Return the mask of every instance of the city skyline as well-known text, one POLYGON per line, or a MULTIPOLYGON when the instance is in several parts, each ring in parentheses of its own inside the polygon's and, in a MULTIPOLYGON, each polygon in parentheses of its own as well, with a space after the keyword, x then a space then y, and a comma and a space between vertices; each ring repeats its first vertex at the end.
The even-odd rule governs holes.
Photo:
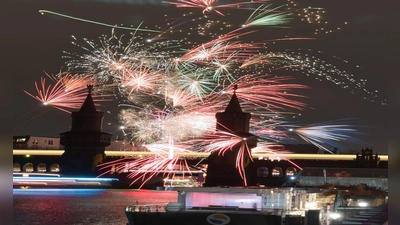
MULTIPOLYGON (((69 130, 71 119, 69 114, 55 109, 45 109, 36 101, 24 93, 24 90, 34 92, 34 82, 45 76, 44 70, 49 74, 55 74, 66 67, 65 60, 61 58, 64 52, 73 47, 70 43, 72 34, 81 40, 85 38, 96 40, 101 34, 111 35, 112 29, 56 16, 40 15, 38 11, 45 9, 61 12, 106 23, 130 25, 128 21, 142 21, 139 15, 125 15, 119 11, 128 12, 129 4, 96 3, 94 15, 86 12, 90 4, 81 3, 79 11, 76 6, 64 3, 65 5, 42 3, 35 6, 35 10, 27 8, 24 14, 35 26, 26 28, 30 38, 24 39, 21 46, 26 57, 31 59, 31 65, 14 72, 21 79, 25 80, 13 90, 18 102, 24 102, 15 109, 15 119, 13 135, 39 135, 56 136, 60 133, 69 130), (115 10, 110 18, 105 18, 101 16, 106 11, 112 11, 115 6, 115 10), (40 125, 43 129, 37 130, 40 125)), ((382 98, 387 98, 386 81, 390 74, 382 70, 387 62, 381 57, 387 51, 379 49, 377 45, 383 45, 385 38, 374 32, 370 32, 368 26, 374 25, 378 28, 385 18, 368 14, 370 9, 368 8, 349 18, 348 27, 334 33, 320 36, 312 36, 317 40, 292 44, 297 48, 304 46, 312 48, 313 54, 326 56, 336 56, 329 58, 341 63, 344 70, 350 70, 358 78, 368 80, 368 85, 372 84, 373 88, 381 91, 382 98), (349 61, 348 65, 344 65, 343 60, 349 61), (366 50, 366 46, 371 47, 370 51, 366 50)), ((314 109, 303 113, 300 118, 300 122, 314 123, 351 118, 357 118, 357 126, 363 126, 367 131, 364 137, 370 143, 360 146, 359 150, 368 147, 381 154, 387 154, 387 107, 362 99, 366 96, 359 94, 352 95, 347 91, 325 80, 319 81, 298 75, 296 79, 308 84, 312 88, 304 91, 307 98, 306 102, 314 109)), ((123 135, 119 129, 121 125, 117 118, 118 111, 115 102, 111 102, 104 105, 97 108, 106 113, 103 125, 103 131, 111 133, 115 137, 123 135)), ((161 11, 165 9, 174 10, 175 8, 164 4, 165 6, 156 9, 161 11)), ((334 21, 348 22, 338 19, 333 15, 334 21)), ((153 5, 149 5, 147 9, 152 10, 153 5)), ((333 11, 338 13, 337 8, 333 7, 333 11)), ((123 33, 115 29, 115 33, 123 33)), ((194 8, 187 11, 195 11, 194 8)))

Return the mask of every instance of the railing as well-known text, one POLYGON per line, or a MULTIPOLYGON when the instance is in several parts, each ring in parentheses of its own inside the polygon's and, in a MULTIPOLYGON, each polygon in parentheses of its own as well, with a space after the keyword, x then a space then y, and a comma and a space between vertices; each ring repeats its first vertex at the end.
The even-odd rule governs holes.
POLYGON ((127 206, 125 209, 126 212, 166 212, 166 205, 142 205, 138 206, 127 206))
MULTIPOLYGON (((256 211, 267 214, 284 216, 287 215, 295 215, 304 216, 304 213, 309 209, 278 209, 272 208, 268 209, 264 208, 265 209, 259 208, 242 208, 235 206, 187 206, 184 208, 177 205, 172 205, 171 209, 176 209, 174 211, 210 211, 208 210, 217 211, 256 211)), ((168 209, 168 205, 137 205, 133 206, 127 206, 125 209, 126 212, 165 212, 169 211, 168 209)), ((171 203, 174 204, 181 204, 177 203, 171 203)))
MULTIPOLYGON (((312 160, 348 160, 350 161, 355 160, 356 156, 353 154, 279 154, 257 153, 252 154, 253 158, 274 159, 280 158, 281 159, 289 159, 312 160)), ((46 155, 61 156, 64 152, 64 150, 42 150, 20 149, 13 149, 13 155, 46 155)), ((149 151, 121 151, 107 150, 105 152, 106 156, 115 156, 119 157, 130 156, 135 156, 139 157, 144 156, 151 156, 156 154, 149 151)), ((207 158, 210 153, 200 152, 193 152, 189 153, 185 152, 176 152, 175 155, 178 156, 192 157, 201 158, 207 158)), ((388 155, 379 155, 380 161, 388 161, 388 155)))

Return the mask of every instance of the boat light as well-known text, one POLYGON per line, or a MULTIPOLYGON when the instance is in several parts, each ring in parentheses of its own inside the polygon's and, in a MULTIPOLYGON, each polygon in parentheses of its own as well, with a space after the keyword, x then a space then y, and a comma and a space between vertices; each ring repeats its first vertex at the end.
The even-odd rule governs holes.
POLYGON ((312 209, 316 209, 317 207, 317 203, 315 202, 306 202, 305 205, 306 208, 312 209))
POLYGON ((339 219, 341 216, 341 214, 335 212, 330 214, 329 213, 329 217, 332 219, 339 219))
POLYGON ((369 205, 365 202, 360 202, 359 201, 358 206, 362 207, 366 207, 369 205))

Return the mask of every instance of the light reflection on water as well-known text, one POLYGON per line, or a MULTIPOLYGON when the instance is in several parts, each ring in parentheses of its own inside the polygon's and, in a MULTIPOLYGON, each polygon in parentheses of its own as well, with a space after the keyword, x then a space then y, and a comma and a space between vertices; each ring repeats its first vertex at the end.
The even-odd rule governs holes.
POLYGON ((14 224, 19 225, 72 225, 101 224, 108 225, 113 224, 122 225, 126 225, 127 221, 124 210, 127 205, 136 205, 136 201, 141 205, 165 205, 169 202, 173 202, 177 200, 177 193, 174 191, 159 191, 147 190, 125 189, 80 189, 73 188, 69 189, 13 189, 14 207, 14 224))
POLYGON ((69 188, 65 189, 55 188, 49 188, 45 189, 45 188, 41 189, 37 188, 38 189, 13 189, 13 195, 41 195, 62 196, 90 196, 99 195, 104 192, 105 192, 109 191, 106 189, 87 189, 69 188))

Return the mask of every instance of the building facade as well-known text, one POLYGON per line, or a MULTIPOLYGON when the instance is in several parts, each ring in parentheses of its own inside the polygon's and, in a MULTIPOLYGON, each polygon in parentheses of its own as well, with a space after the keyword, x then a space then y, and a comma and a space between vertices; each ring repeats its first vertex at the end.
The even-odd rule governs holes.
POLYGON ((54 150, 65 149, 63 148, 65 147, 60 144, 60 139, 59 137, 55 137, 37 136, 25 135, 27 136, 13 136, 13 148, 16 149, 41 149, 46 150, 46 149, 50 150, 54 150))
POLYGON ((95 174, 97 166, 105 160, 105 147, 111 145, 111 135, 102 131, 102 125, 104 116, 104 112, 97 111, 91 95, 93 86, 88 85, 88 94, 80 110, 71 114, 72 122, 71 131, 65 132, 60 134, 60 144, 65 147, 61 163, 63 174, 75 174, 79 175, 90 174, 95 174))
POLYGON ((213 151, 208 158, 207 175, 204 186, 245 186, 253 184, 252 178, 245 175, 249 172, 253 170, 254 163, 252 160, 251 149, 257 146, 257 136, 249 133, 249 125, 251 116, 250 113, 243 112, 236 94, 236 87, 229 103, 224 112, 220 112, 216 113, 216 132, 226 132, 235 136, 238 140, 238 142, 222 153, 219 151, 213 151))

